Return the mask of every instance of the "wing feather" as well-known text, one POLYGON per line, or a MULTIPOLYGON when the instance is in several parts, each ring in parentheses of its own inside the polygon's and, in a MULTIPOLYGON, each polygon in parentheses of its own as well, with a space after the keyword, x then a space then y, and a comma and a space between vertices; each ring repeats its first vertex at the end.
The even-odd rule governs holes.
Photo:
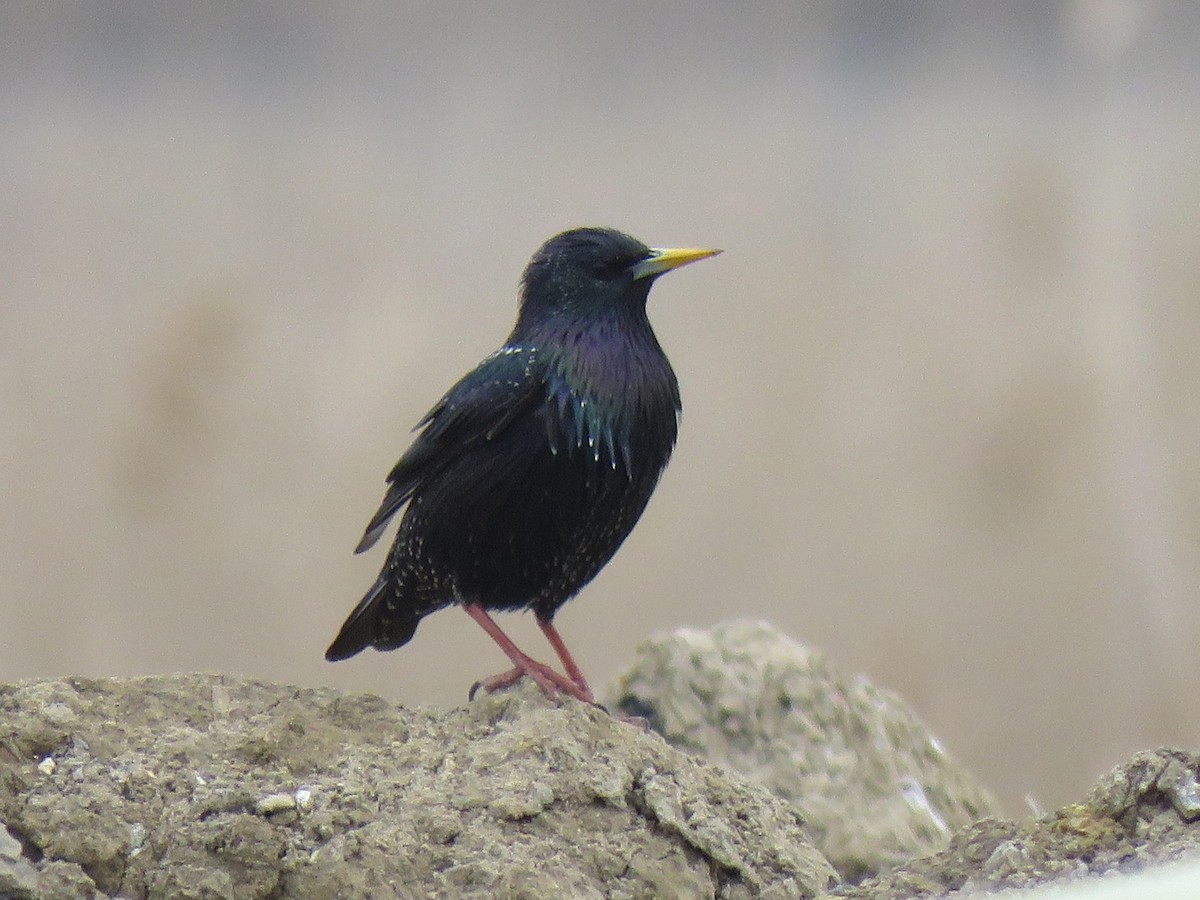
POLYGON ((391 519, 422 485, 463 453, 484 443, 494 440, 519 417, 545 399, 545 387, 534 348, 506 346, 488 357, 450 389, 415 427, 422 431, 386 477, 389 486, 382 504, 367 526, 355 552, 360 553, 376 544, 391 519))

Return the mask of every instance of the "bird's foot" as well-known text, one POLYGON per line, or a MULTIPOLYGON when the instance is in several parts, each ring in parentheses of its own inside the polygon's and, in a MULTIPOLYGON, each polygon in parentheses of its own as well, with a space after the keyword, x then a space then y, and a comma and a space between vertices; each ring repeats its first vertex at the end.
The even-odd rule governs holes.
MULTIPOLYGON (((469 700, 473 700, 480 689, 489 694, 511 686, 527 676, 535 681, 549 700, 556 701, 560 698, 560 691, 596 707, 611 716, 612 712, 605 706, 596 701, 586 684, 582 687, 549 667, 532 660, 533 665, 530 671, 517 667, 475 682, 469 690, 469 700)), ((612 716, 618 721, 636 728, 647 734, 652 730, 648 719, 642 716, 630 715, 612 716)))
MULTIPOLYGON (((469 701, 473 701, 478 691, 482 689, 486 693, 491 693, 508 687, 514 684, 527 674, 521 669, 515 667, 511 670, 476 681, 469 690, 468 695, 469 701)), ((539 686, 548 697, 557 699, 557 693, 552 686, 543 685, 539 681, 539 686)))
POLYGON ((563 693, 590 705, 598 705, 590 689, 586 684, 580 685, 550 667, 531 658, 526 658, 522 664, 502 673, 480 680, 473 685, 469 692, 469 699, 473 699, 478 690, 483 689, 487 694, 508 687, 525 677, 531 678, 539 687, 548 699, 557 700, 563 693))

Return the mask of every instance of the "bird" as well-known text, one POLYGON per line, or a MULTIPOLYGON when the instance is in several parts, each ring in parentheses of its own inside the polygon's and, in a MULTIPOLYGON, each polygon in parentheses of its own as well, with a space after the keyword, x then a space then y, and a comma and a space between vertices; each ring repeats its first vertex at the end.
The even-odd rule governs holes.
POLYGON ((404 508, 391 549, 376 580, 345 621, 324 655, 329 662, 346 659, 369 647, 385 652, 408 644, 424 616, 457 604, 499 645, 513 668, 474 683, 470 697, 481 687, 490 693, 530 677, 553 700, 564 694, 594 705, 595 695, 554 625, 555 614, 607 565, 642 514, 674 449, 682 405, 677 378, 651 327, 646 310, 650 287, 661 274, 722 252, 703 248, 655 249, 613 228, 587 227, 565 231, 547 240, 529 261, 519 283, 517 320, 505 343, 452 386, 415 427, 418 434, 387 476, 386 494, 354 552, 361 554, 375 545, 395 515, 404 508), (562 665, 563 673, 523 653, 495 621, 492 611, 530 611, 562 665))

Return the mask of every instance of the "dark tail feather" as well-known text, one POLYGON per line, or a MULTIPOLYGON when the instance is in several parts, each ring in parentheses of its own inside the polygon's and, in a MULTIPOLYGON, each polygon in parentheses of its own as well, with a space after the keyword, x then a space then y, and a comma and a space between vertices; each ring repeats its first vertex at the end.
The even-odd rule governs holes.
POLYGON ((392 650, 406 644, 412 637, 420 620, 420 615, 406 614, 397 608, 399 599, 388 579, 389 570, 386 566, 376 581, 352 612, 325 653, 326 661, 339 661, 350 657, 371 646, 379 650, 392 650))

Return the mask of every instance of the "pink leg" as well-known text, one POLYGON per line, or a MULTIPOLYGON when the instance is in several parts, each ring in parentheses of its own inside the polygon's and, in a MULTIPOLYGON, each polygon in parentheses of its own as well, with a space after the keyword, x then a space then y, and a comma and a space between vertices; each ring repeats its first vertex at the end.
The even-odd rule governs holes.
POLYGON ((594 696, 583 673, 574 660, 561 637, 551 622, 538 619, 538 625, 560 659, 566 673, 577 686, 582 694, 586 695, 589 703, 596 703, 594 696))
MULTIPOLYGON (((561 637, 551 622, 539 619, 538 624, 562 663, 565 671, 589 702, 604 709, 595 699, 586 679, 581 670, 574 660, 561 637)), ((619 720, 636 727, 645 732, 650 732, 649 722, 644 718, 636 716, 621 716, 619 720)))
POLYGON ((496 642, 514 664, 514 669, 483 680, 472 688, 471 695, 480 687, 489 692, 511 685, 526 675, 535 681, 548 698, 557 699, 560 691, 587 703, 594 704, 594 698, 584 682, 582 686, 573 678, 568 678, 523 653, 501 629, 484 609, 476 604, 464 604, 463 608, 496 642))

